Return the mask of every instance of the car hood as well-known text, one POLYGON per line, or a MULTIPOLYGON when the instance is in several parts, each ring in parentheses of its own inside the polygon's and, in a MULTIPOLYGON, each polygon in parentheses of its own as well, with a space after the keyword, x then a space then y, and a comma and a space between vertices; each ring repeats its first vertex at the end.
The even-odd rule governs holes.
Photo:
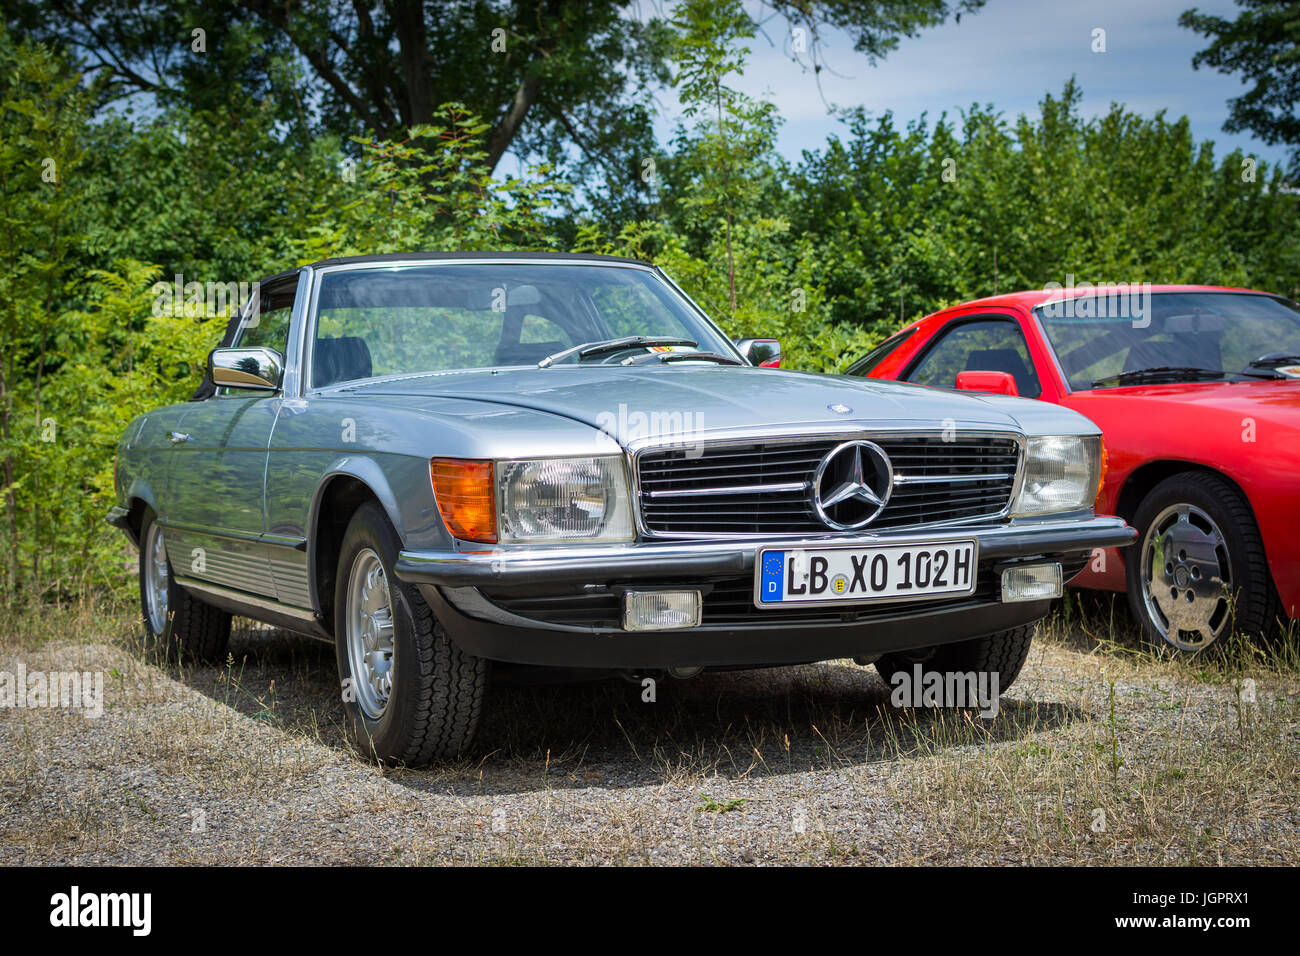
MULTIPOLYGON (((624 444, 637 438, 686 431, 698 434, 760 426, 775 428, 832 423, 867 426, 884 421, 938 429, 950 420, 959 426, 1021 430, 1020 416, 1004 405, 963 394, 892 382, 744 367, 678 365, 670 367, 585 366, 444 373, 346 386, 354 398, 373 397, 396 402, 442 399, 481 401, 542 411, 580 421, 607 432, 624 444)), ((1089 430, 1082 417, 1057 408, 1077 424, 1072 430, 1089 430)), ((1025 400, 1024 406, 1054 407, 1025 400)))
POLYGON ((1262 380, 1227 382, 1172 383, 1077 391, 1072 396, 1076 407, 1086 409, 1090 403, 1139 402, 1153 406, 1166 403, 1186 407, 1199 407, 1208 412, 1224 412, 1233 415, 1249 416, 1257 420, 1300 428, 1300 379, 1268 379, 1262 380))

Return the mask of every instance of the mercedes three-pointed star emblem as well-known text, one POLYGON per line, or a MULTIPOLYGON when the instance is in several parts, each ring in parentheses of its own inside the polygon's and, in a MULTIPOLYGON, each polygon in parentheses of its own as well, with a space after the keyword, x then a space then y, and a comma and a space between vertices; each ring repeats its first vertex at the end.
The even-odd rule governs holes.
POLYGON ((888 502, 893 484, 892 465, 886 453, 877 445, 868 441, 856 440, 842 443, 823 457, 817 468, 812 485, 812 502, 817 515, 828 527, 838 530, 853 530, 865 526, 877 517, 888 502))

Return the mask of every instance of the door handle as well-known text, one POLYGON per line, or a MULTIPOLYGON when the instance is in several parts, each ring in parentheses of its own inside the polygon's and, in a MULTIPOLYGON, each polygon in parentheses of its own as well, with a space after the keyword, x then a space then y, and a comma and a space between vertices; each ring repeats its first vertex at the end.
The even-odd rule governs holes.
POLYGON ((169 441, 174 444, 181 444, 189 441, 192 437, 188 434, 175 431, 170 431, 168 434, 169 441))

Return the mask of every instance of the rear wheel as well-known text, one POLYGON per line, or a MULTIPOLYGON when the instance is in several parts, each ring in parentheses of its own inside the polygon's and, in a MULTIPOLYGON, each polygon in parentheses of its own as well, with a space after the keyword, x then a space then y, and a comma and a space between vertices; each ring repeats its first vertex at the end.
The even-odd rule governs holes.
POLYGON ((1132 522, 1139 532, 1138 545, 1125 555, 1129 604, 1149 643, 1187 655, 1201 654, 1212 647, 1222 648, 1234 630, 1247 635, 1273 636, 1277 631, 1280 608, 1258 528, 1248 503, 1235 488, 1214 474, 1187 472, 1170 477, 1156 486, 1141 503, 1132 522))
POLYGON ((476 729, 487 679, 488 661, 464 653, 449 638, 416 588, 397 579, 392 571, 399 549, 397 536, 382 509, 370 502, 359 507, 345 534, 339 559, 335 597, 336 654, 351 735, 363 752, 387 762, 417 765, 461 754, 468 749, 476 729))
MULTIPOLYGON (((911 675, 916 664, 921 664, 923 672, 996 674, 999 694, 1008 689, 1017 678, 1028 656, 1035 624, 1027 624, 974 639, 915 650, 886 654, 875 662, 875 666, 887 685, 894 688, 894 675, 900 672, 911 675)), ((946 694, 954 686, 945 681, 943 688, 943 706, 955 706, 962 702, 948 699, 946 694)))
POLYGON ((141 527, 140 567, 139 572, 143 625, 148 649, 159 656, 171 660, 181 659, 198 663, 219 663, 226 658, 231 627, 231 615, 194 597, 175 581, 161 528, 152 510, 146 510, 141 527))

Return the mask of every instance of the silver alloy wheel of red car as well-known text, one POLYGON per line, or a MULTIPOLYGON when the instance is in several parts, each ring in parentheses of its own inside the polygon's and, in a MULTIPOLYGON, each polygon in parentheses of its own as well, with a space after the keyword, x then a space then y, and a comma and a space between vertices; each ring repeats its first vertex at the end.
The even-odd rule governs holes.
POLYGON ((366 717, 376 720, 382 717, 392 691, 392 671, 394 651, 394 631, 391 597, 382 561, 373 549, 363 548, 355 557, 347 585, 346 639, 357 703, 366 717))
POLYGON ((144 550, 146 556, 144 590, 145 605, 150 629, 154 635, 162 635, 166 630, 169 607, 169 593, 170 575, 162 529, 157 522, 152 522, 148 530, 144 550))
POLYGON ((1162 510, 1150 524, 1141 545, 1141 580, 1144 606, 1151 625, 1171 646, 1184 651, 1196 652, 1210 645, 1230 628, 1233 615, 1229 600, 1233 590, 1233 569, 1226 539, 1221 529, 1205 511, 1190 504, 1176 503, 1162 510))

